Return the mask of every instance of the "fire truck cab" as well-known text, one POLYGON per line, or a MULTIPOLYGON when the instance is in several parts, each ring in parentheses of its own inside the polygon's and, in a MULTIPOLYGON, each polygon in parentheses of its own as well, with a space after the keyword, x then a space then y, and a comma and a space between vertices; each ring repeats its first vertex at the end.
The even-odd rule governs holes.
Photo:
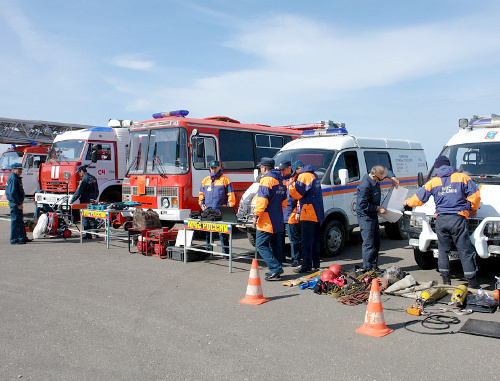
POLYGON ((48 153, 49 145, 24 145, 16 146, 14 145, 5 151, 0 158, 0 193, 3 197, 5 190, 6 180, 11 173, 13 164, 21 164, 23 168, 23 187, 27 196, 33 196, 39 187, 39 171, 41 164, 45 162, 48 153))
POLYGON ((87 171, 97 178, 99 189, 99 201, 117 202, 121 200, 121 187, 126 168, 126 158, 130 121, 110 120, 108 127, 96 127, 80 130, 64 132, 56 137, 49 152, 47 160, 42 166, 40 173, 41 192, 36 193, 35 200, 38 206, 45 204, 54 204, 66 195, 71 195, 76 191, 80 179, 76 171, 77 166, 87 165, 87 171))

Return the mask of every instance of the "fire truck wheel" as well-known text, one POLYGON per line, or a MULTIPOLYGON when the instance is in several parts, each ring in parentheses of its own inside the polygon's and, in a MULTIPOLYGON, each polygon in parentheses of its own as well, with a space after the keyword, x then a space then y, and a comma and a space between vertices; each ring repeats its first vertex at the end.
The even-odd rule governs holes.
POLYGON ((173 228, 175 224, 175 222, 174 221, 170 221, 160 220, 161 222, 162 227, 167 227, 169 229, 173 228))
POLYGON ((437 259, 433 257, 433 252, 431 251, 421 252, 418 248, 414 248, 414 257, 417 264, 421 269, 427 270, 432 269, 437 267, 437 259))
POLYGON ((326 223, 321 236, 321 241, 322 253, 324 257, 332 257, 340 255, 342 251, 346 241, 346 232, 344 227, 342 223, 337 220, 331 220, 326 223))

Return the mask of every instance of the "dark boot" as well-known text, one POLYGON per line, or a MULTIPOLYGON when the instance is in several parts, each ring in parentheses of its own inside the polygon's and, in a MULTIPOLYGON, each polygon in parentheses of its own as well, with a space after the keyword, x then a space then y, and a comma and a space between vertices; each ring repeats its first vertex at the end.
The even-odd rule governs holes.
POLYGON ((471 288, 476 289, 480 288, 480 285, 476 278, 477 277, 472 277, 474 278, 467 279, 468 283, 468 287, 471 288))
POLYGON ((451 279, 449 275, 447 276, 442 275, 443 284, 447 285, 451 285, 451 279))

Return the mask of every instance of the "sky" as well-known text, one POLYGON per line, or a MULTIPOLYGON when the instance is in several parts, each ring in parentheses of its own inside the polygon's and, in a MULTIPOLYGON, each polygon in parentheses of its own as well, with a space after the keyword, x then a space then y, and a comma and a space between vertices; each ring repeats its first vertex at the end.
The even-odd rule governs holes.
POLYGON ((111 118, 139 121, 151 119, 152 113, 181 109, 189 110, 191 118, 223 115, 248 123, 283 125, 310 123, 326 119, 345 123, 349 133, 359 136, 417 140, 422 144, 430 165, 450 136, 457 132, 459 118, 500 113, 500 2, 493 0, 420 0, 416 1, 352 0, 317 0, 313 2, 292 0, 94 0, 80 1, 0 0, 0 117, 43 120, 103 126, 111 118))

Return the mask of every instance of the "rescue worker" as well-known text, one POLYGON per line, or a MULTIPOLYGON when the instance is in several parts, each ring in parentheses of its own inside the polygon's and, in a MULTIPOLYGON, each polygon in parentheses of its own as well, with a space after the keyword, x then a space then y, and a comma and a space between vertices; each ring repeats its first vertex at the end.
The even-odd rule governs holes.
MULTIPOLYGON (((202 211, 210 208, 220 212, 220 207, 223 206, 235 207, 235 196, 233 187, 230 179, 224 175, 222 169, 218 160, 214 160, 209 163, 210 169, 210 175, 204 178, 201 184, 199 194, 199 204, 202 211)), ((229 236, 226 234, 219 234, 222 247, 223 253, 228 254, 229 252, 229 236)), ((210 243, 210 233, 207 233, 206 239, 207 245, 207 250, 211 250, 210 243)))
POLYGON ((299 173, 293 179, 289 187, 290 196, 299 201, 300 207, 298 212, 301 232, 301 243, 302 265, 294 270, 295 273, 304 273, 317 270, 320 266, 320 225, 324 218, 324 212, 323 199, 320 180, 314 171, 313 167, 309 165, 303 165, 299 173))
POLYGON ((24 244, 31 241, 31 239, 27 239, 23 215, 23 205, 25 194, 22 182, 22 173, 23 169, 21 164, 17 163, 12 165, 12 172, 7 179, 6 183, 5 192, 6 197, 9 203, 11 220, 10 244, 24 244))
POLYGON ((444 156, 438 156, 434 164, 436 169, 435 176, 430 180, 414 195, 405 201, 404 204, 413 207, 425 204, 433 195, 436 208, 436 220, 435 224, 438 241, 438 268, 444 284, 451 285, 449 259, 449 254, 453 245, 457 248, 463 269, 464 277, 468 280, 470 288, 478 288, 479 284, 476 279, 477 266, 475 259, 475 252, 470 241, 468 224, 467 220, 469 216, 474 216, 480 205, 480 193, 477 186, 470 177, 463 173, 458 172, 455 168, 451 166, 448 158, 444 156))
POLYGON ((256 249, 267 264, 269 271, 266 275, 265 281, 274 281, 280 279, 280 274, 284 272, 282 267, 283 259, 283 235, 284 231, 283 214, 283 202, 286 196, 286 189, 279 169, 275 169, 275 161, 271 158, 263 157, 260 162, 260 172, 262 176, 259 181, 259 187, 254 212, 253 221, 257 229, 256 238, 256 249))
MULTIPOLYGON (((69 202, 70 204, 74 203, 78 199, 83 204, 95 202, 97 200, 99 193, 97 179, 92 175, 87 172, 87 165, 82 165, 77 167, 77 173, 81 179, 80 183, 75 193, 71 198, 69 202)), ((97 228, 96 227, 96 221, 92 218, 82 217, 82 224, 85 231, 97 228)), ((92 239, 92 235, 90 233, 86 233, 83 239, 92 239)))
POLYGON ((292 165, 290 161, 286 161, 279 164, 279 169, 281 170, 281 174, 284 180, 287 188, 286 196, 286 206, 283 211, 283 215, 285 226, 285 228, 289 238, 291 249, 291 266, 296 267, 300 266, 301 254, 300 226, 297 213, 298 201, 291 196, 289 188, 292 182, 292 177, 304 164, 300 161, 296 161, 292 165))
POLYGON ((398 187, 399 183, 393 172, 380 165, 376 165, 371 168, 369 173, 364 176, 357 188, 356 211, 362 239, 362 252, 363 266, 362 271, 379 270, 378 261, 380 246, 380 232, 379 227, 378 214, 386 214, 387 212, 381 205, 381 195, 380 182, 386 178, 390 178, 393 185, 398 187))

